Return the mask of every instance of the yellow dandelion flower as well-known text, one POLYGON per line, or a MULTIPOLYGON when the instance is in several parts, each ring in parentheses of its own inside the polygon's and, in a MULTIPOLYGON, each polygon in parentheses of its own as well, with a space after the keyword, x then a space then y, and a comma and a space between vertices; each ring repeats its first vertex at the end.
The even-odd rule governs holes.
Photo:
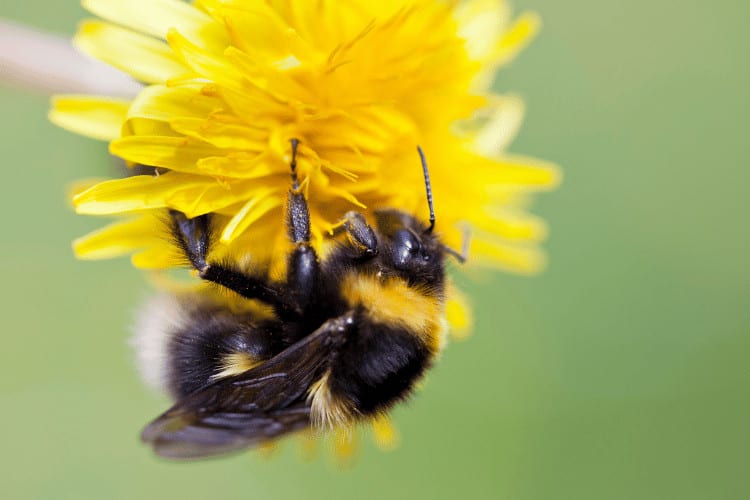
MULTIPOLYGON (((370 214, 376 209, 393 208, 426 219, 428 208, 416 145, 427 153, 440 237, 448 247, 462 248, 467 231, 471 233, 470 262, 521 273, 536 272, 544 263, 538 244, 545 236, 544 222, 524 211, 530 193, 555 187, 558 173, 554 165, 505 152, 521 124, 524 106, 519 98, 490 91, 496 70, 509 62, 534 36, 540 21, 531 13, 514 18, 503 0, 194 0, 83 0, 83 6, 99 18, 83 22, 74 41, 81 50, 127 73, 144 85, 132 100, 87 96, 59 96, 54 99, 50 120, 74 132, 109 142, 110 152, 134 170, 125 178, 80 183, 72 200, 78 213, 118 217, 117 221, 74 242, 77 256, 93 260, 131 254, 135 267, 168 269, 181 262, 165 221, 169 209, 193 218, 209 213, 218 239, 210 255, 282 274, 290 246, 283 221, 290 184, 291 140, 298 140, 297 173, 309 207, 314 247, 325 256, 328 237, 350 209, 370 214)), ((428 329, 437 333, 431 348, 439 353, 447 333, 460 340, 471 332, 471 314, 467 301, 450 282, 445 303, 429 317, 446 316, 428 329)), ((398 443, 398 432, 384 414, 368 421, 378 447, 388 450, 398 443)), ((345 460, 356 452, 352 427, 342 426, 333 431, 336 453, 345 460)), ((228 310, 251 308, 253 318, 261 318, 264 306, 224 296, 228 310)), ((247 370, 246 358, 231 359, 219 376, 247 370)), ((395 316, 403 317, 401 304, 385 297, 395 316)), ((327 393, 313 389, 311 397, 328 404, 327 393)), ((342 406, 342 425, 351 416, 342 406)), ((327 387, 326 375, 316 383, 327 387)), ((160 432, 152 423, 146 431, 160 432)))
POLYGON ((546 235, 543 223, 523 210, 528 193, 551 188, 558 181, 554 166, 503 152, 518 128, 524 108, 516 97, 494 95, 489 89, 495 70, 510 60, 534 35, 539 19, 527 13, 512 21, 508 5, 500 0, 377 0, 322 1, 266 0, 196 0, 193 4, 175 0, 83 0, 84 7, 100 18, 83 22, 74 41, 81 50, 126 72, 145 85, 132 101, 89 96, 60 96, 55 99, 50 119, 67 129, 109 142, 111 153, 129 164, 155 167, 154 173, 100 182, 75 194, 74 204, 78 213, 123 216, 122 220, 76 241, 75 250, 81 258, 97 259, 132 253, 135 266, 150 268, 172 267, 176 262, 162 223, 164 209, 176 209, 191 217, 212 212, 218 225, 221 251, 236 255, 250 254, 255 263, 282 267, 287 243, 281 224, 288 186, 289 140, 300 139, 298 170, 310 205, 314 242, 321 247, 326 235, 346 211, 392 207, 419 215, 428 213, 415 144, 427 153, 437 212, 437 228, 446 244, 460 249, 465 229, 471 228, 471 261, 523 273, 537 271, 543 260, 536 244, 546 235))

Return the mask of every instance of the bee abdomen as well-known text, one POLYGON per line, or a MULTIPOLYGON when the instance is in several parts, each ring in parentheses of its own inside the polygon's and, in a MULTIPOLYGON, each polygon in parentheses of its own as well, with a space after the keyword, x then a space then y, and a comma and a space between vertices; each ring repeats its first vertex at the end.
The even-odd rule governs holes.
POLYGON ((241 373, 254 367, 273 355, 272 341, 267 329, 261 325, 242 324, 229 315, 210 315, 203 317, 198 315, 172 335, 168 347, 167 381, 170 394, 176 399, 182 398, 220 378, 241 373))

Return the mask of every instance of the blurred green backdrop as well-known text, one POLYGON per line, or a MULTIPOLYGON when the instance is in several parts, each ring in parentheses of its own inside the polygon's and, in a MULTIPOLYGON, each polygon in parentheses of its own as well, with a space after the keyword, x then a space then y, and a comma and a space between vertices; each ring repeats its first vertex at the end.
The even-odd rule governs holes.
MULTIPOLYGON (((498 79, 500 89, 518 91, 528 102, 527 122, 511 150, 557 161, 566 171, 562 189, 540 198, 537 209, 551 224, 550 269, 537 279, 498 275, 484 283, 469 285, 476 303, 478 329, 471 341, 452 344, 421 394, 395 414, 404 440, 397 451, 383 454, 367 442, 355 464, 341 472, 327 458, 305 463, 290 442, 269 461, 255 453, 202 463, 176 464, 159 461, 136 438, 142 424, 164 408, 165 401, 141 387, 127 342, 134 309, 150 293, 143 279, 125 260, 92 263, 74 261, 69 240, 99 225, 96 219, 74 216, 65 201, 64 186, 77 178, 103 174, 105 146, 53 128, 46 120, 47 99, 10 89, 0 89, 0 131, 5 189, 0 199, 3 332, 0 365, 2 449, 0 467, 2 498, 246 498, 269 499, 297 498, 632 499, 737 499, 750 497, 747 472, 750 443, 750 370, 745 359, 750 351, 750 240, 747 219, 750 96, 747 19, 750 7, 735 1, 695 2, 628 0, 515 0, 516 9, 536 9, 546 22, 540 38, 498 79)), ((69 35, 84 13, 73 0, 3 1, 0 16, 69 35)))

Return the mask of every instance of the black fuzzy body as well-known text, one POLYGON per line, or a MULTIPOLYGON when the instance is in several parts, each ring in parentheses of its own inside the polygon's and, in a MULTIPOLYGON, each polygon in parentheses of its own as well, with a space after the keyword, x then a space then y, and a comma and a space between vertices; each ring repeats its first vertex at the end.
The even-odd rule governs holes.
MULTIPOLYGON (((191 458, 241 449, 309 426, 329 413, 342 416, 332 424, 347 424, 385 412, 397 402, 406 399, 437 353, 436 331, 414 331, 408 318, 381 317, 366 300, 350 297, 344 283, 381 283, 390 290, 404 290, 439 308, 444 299, 444 248, 432 231, 411 216, 395 211, 377 211, 373 230, 360 214, 349 214, 345 236, 333 239, 334 247, 322 260, 308 243, 309 229, 292 227, 288 232, 296 247, 289 257, 286 280, 276 282, 244 272, 228 263, 213 264, 208 257, 211 221, 208 217, 190 219, 173 212, 175 239, 201 277, 239 294, 243 299, 259 301, 271 307, 271 317, 233 312, 220 301, 205 300, 202 296, 187 296, 182 299, 186 320, 169 334, 166 359, 167 386, 177 403, 145 429, 142 438, 153 445, 158 454, 174 458, 191 458), (252 361, 253 368, 226 376, 220 376, 232 354, 252 361), (324 384, 325 395, 317 394, 324 384)), ((293 191, 290 195, 288 224, 310 224, 304 199, 293 191)))

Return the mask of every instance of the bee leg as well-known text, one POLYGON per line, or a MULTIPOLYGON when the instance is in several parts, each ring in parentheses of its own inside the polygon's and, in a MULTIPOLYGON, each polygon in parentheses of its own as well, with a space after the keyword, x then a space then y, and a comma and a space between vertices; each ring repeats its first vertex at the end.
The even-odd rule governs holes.
POLYGON ((208 215, 203 215, 190 219, 181 212, 174 210, 169 211, 172 224, 172 233, 174 237, 192 266, 192 267, 200 272, 207 267, 206 258, 210 241, 210 221, 208 215))
POLYGON ((374 231, 367 223, 364 217, 361 213, 354 211, 349 211, 345 215, 341 222, 333 229, 333 237, 337 236, 343 232, 346 232, 349 242, 349 248, 355 252, 354 259, 366 259, 378 255, 378 241, 374 231))
POLYGON ((267 303, 278 309, 288 309, 288 305, 282 300, 280 291, 270 284, 264 279, 248 275, 240 271, 221 264, 209 263, 207 257, 209 251, 211 236, 211 229, 210 218, 208 214, 199 216, 191 219, 186 216, 182 212, 171 210, 172 232, 178 244, 193 268, 197 270, 202 279, 212 282, 231 290, 249 299, 258 299, 267 303))
POLYGON ((299 143, 298 139, 291 139, 292 158, 290 163, 292 186, 289 192, 287 207, 287 226, 289 237, 295 246, 289 256, 287 278, 287 287, 296 300, 295 308, 298 313, 303 314, 313 296, 319 273, 319 262, 315 251, 310 244, 310 215, 308 205, 299 185, 296 169, 296 156, 299 143))

